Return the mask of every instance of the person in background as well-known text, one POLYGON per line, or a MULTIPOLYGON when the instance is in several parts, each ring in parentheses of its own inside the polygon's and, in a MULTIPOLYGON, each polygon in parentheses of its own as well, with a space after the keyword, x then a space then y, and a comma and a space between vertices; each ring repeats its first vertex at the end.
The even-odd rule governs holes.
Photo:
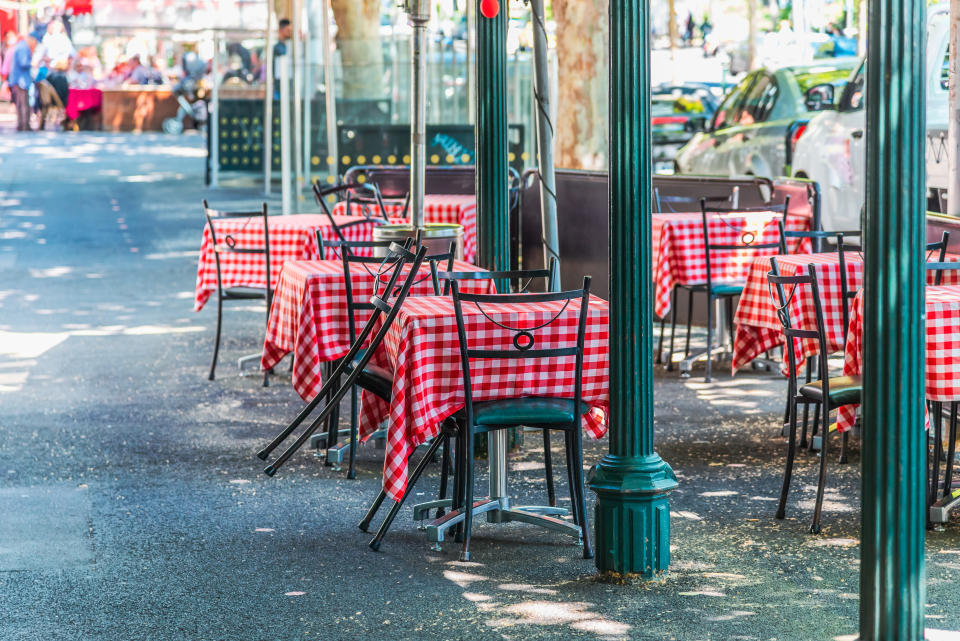
MULTIPOLYGON (((21 38, 17 33, 11 31, 6 34, 3 51, 2 61, 0 61, 0 82, 7 83, 9 78, 13 57, 13 53, 14 49, 21 38)), ((11 95, 10 102, 13 100, 11 95)))
POLYGON ((274 56, 287 55, 288 43, 292 34, 292 28, 291 21, 286 18, 281 18, 278 23, 278 41, 274 46, 274 56))
POLYGON ((144 65, 139 56, 134 56, 131 61, 132 65, 132 70, 127 78, 127 82, 140 85, 157 85, 162 84, 162 76, 158 69, 154 68, 152 58, 148 58, 150 65, 144 65))
POLYGON ((70 39, 67 35, 62 20, 58 18, 51 21, 46 28, 46 32, 34 54, 36 60, 49 61, 49 68, 62 67, 65 62, 67 69, 77 53, 70 39))
POLYGON ((31 63, 38 41, 35 33, 31 33, 13 48, 9 78, 9 82, 14 103, 16 107, 17 121, 17 131, 31 131, 29 120, 31 111, 29 97, 30 88, 33 83, 33 77, 31 71, 31 63))
POLYGON ((94 88, 95 82, 93 75, 89 71, 83 58, 76 58, 72 67, 67 74, 68 83, 71 88, 82 89, 94 88))

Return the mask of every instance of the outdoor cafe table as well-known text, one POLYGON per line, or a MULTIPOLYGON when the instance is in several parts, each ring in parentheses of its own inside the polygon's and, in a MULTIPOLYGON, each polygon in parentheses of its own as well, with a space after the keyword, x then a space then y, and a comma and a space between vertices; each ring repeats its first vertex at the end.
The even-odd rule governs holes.
MULTIPOLYGON (((476 251, 476 197, 472 195, 442 194, 426 194, 424 198, 424 222, 429 223, 447 223, 458 224, 463 227, 463 258, 468 262, 474 262, 476 251)), ((383 201, 389 217, 402 217, 404 202, 393 199, 383 201)), ((351 203, 352 215, 361 215, 366 207, 369 216, 380 216, 378 205, 351 203)), ((341 201, 335 205, 333 211, 334 215, 346 215, 346 201, 341 201)))
MULTIPOLYGON (((292 352, 294 361, 292 379, 295 390, 306 401, 312 400, 322 387, 322 365, 343 357, 351 348, 343 261, 337 260, 292 260, 284 264, 278 280, 268 321, 261 365, 266 370, 273 368, 287 354, 292 352)), ((365 301, 372 295, 376 266, 354 263, 351 267, 351 284, 355 300, 365 301)), ((423 277, 418 279, 411 289, 411 296, 434 294, 429 268, 423 266, 423 277)), ((462 282, 465 291, 476 293, 489 293, 494 284, 488 280, 462 282)), ((372 312, 359 309, 355 314, 358 333, 372 312)), ((483 271, 477 267, 463 261, 454 261, 454 271, 483 271)))
MULTIPOLYGON (((270 244, 271 272, 271 286, 275 287, 283 266, 288 260, 320 259, 315 233, 320 229, 323 240, 336 240, 336 232, 325 214, 295 214, 268 217, 270 244)), ((221 253, 220 258, 223 287, 265 287, 265 258, 263 254, 221 253)), ((262 216, 214 219, 214 226, 219 243, 235 242, 235 248, 263 248, 263 231, 262 216)), ((195 311, 199 311, 217 288, 216 264, 209 227, 205 224, 202 238, 195 292, 195 311)), ((344 230, 344 236, 351 241, 371 241, 374 226, 370 225, 355 225, 344 230)), ((356 217, 334 216, 338 225, 358 219, 356 217)), ((326 258, 334 258, 333 251, 328 249, 326 258)))
MULTIPOLYGON (((416 447, 439 435, 442 421, 462 409, 465 403, 457 326, 452 298, 427 296, 407 299, 372 361, 394 373, 391 402, 387 403, 371 394, 363 393, 360 426, 361 438, 371 435, 386 418, 387 440, 383 486, 389 496, 398 501, 405 491, 408 477, 408 459, 416 447)), ((534 332, 537 347, 548 349, 569 344, 576 336, 580 302, 572 301, 564 310, 562 301, 519 306, 509 304, 483 305, 482 313, 475 303, 462 305, 468 342, 484 349, 511 349, 514 332, 491 325, 484 316, 510 327, 536 327, 560 314, 557 320, 534 332)), ((535 361, 526 359, 480 360, 470 363, 474 398, 478 401, 527 396, 555 397, 569 395, 574 387, 572 358, 560 357, 535 361)), ((605 434, 608 399, 608 302, 591 296, 585 336, 581 396, 590 409, 583 422, 588 434, 598 439, 605 434)), ((505 480, 506 438, 494 439, 490 459, 491 500, 505 499, 500 504, 509 509, 505 480)))
MULTIPOLYGON (((734 373, 762 354, 783 344, 782 327, 777 315, 767 278, 771 268, 769 256, 753 260, 734 319, 736 326, 732 367, 734 373)), ((808 264, 815 264, 829 352, 842 350, 847 329, 843 325, 843 308, 839 256, 837 252, 812 254, 795 254, 778 256, 777 261, 781 276, 805 275, 808 264)), ((790 302, 789 317, 796 328, 816 329, 815 312, 812 297, 801 286, 790 302)), ((863 260, 859 252, 845 252, 847 290, 854 293, 862 286, 863 260)), ((818 354, 819 348, 816 340, 806 339, 797 342, 797 357, 800 364, 806 357, 818 354)), ((955 284, 960 282, 960 272, 946 269, 943 273, 943 284, 955 284)), ((947 260, 956 260, 958 256, 948 255, 947 260)))
MULTIPOLYGON (((671 294, 675 285, 703 285, 707 279, 704 235, 701 212, 685 213, 656 213, 652 215, 652 252, 655 287, 654 311, 661 319, 671 310, 671 294)), ((711 244, 742 244, 748 241, 758 245, 780 241, 777 221, 783 218, 783 212, 755 212, 708 213, 708 224, 711 244)), ((711 276, 715 282, 742 282, 746 279, 751 263, 756 256, 776 254, 775 250, 714 250, 711 255, 711 276)), ((786 229, 800 231, 809 229, 810 219, 805 216, 792 215, 787 218, 786 229)))
MULTIPOLYGON (((930 402, 952 402, 960 399, 960 285, 927 286, 925 290, 925 328, 926 336, 925 359, 925 397, 930 402)), ((863 326, 862 305, 862 289, 855 298, 851 307, 850 325, 845 349, 843 374, 849 376, 862 374, 862 338, 863 326)), ((840 408, 837 420, 838 431, 844 432, 853 426, 858 405, 847 405, 840 408)))

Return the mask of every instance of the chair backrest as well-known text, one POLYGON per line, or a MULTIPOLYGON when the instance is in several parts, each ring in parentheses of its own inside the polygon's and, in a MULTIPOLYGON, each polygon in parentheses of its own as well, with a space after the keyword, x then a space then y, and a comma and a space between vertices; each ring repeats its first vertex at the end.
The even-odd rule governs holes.
POLYGON ((203 198, 202 202, 207 226, 210 234, 217 273, 218 292, 223 295, 220 254, 247 254, 264 255, 266 284, 266 295, 268 307, 272 299, 272 291, 270 247, 267 203, 263 203, 259 211, 234 211, 216 210, 209 207, 207 200, 203 198), (263 227, 263 246, 238 248, 235 240, 229 233, 225 236, 222 244, 218 239, 214 223, 215 219, 246 218, 260 217, 263 227))
MULTIPOLYGON (((844 234, 848 232, 834 232, 838 234, 836 248, 838 254, 839 262, 842 308, 842 314, 844 333, 849 324, 850 306, 850 302, 855 298, 857 291, 850 288, 848 278, 847 259, 850 253, 855 253, 862 257, 862 246, 846 243, 844 234)), ((855 236, 860 237, 859 232, 855 236)))
POLYGON ((313 184, 313 190, 315 199, 329 220, 339 240, 343 241, 347 240, 343 233, 344 229, 361 224, 383 224, 391 221, 378 189, 376 185, 365 183, 341 183, 326 187, 322 187, 317 179, 313 184), (328 196, 334 196, 345 201, 347 214, 352 215, 354 203, 361 203, 361 219, 341 224, 337 223, 327 202, 328 196), (370 207, 374 205, 378 208, 379 216, 371 216, 370 207), (368 193, 369 197, 360 196, 361 193, 368 193))
MULTIPOLYGON (((354 294, 353 274, 350 265, 361 265, 373 279, 374 289, 374 296, 381 296, 381 286, 384 286, 383 293, 389 297, 389 288, 385 284, 382 266, 388 263, 386 258, 373 256, 359 256, 347 250, 346 245, 353 245, 354 249, 360 246, 383 247, 380 242, 348 243, 338 243, 344 248, 341 250, 344 272, 345 291, 347 303, 348 326, 351 342, 356 338, 357 316, 358 312, 369 311, 375 308, 373 301, 359 300, 354 294), (371 265, 378 265, 378 271, 372 270, 371 265)), ((430 269, 428 274, 415 274, 410 281, 411 287, 430 279, 434 287, 434 293, 439 295, 439 291, 432 275, 438 271, 437 264, 444 264, 448 270, 452 269, 455 245, 451 243, 450 251, 439 254, 426 255, 426 249, 421 247, 423 255, 417 269, 425 261, 429 261, 430 269)), ((413 245, 413 239, 408 239, 404 249, 412 255, 409 247, 413 245)), ((400 245, 391 242, 388 246, 388 254, 400 245)))
POLYGON ((736 207, 739 200, 739 187, 734 185, 729 196, 708 196, 662 195, 659 187, 654 186, 652 208, 653 213, 687 213, 691 210, 695 211, 697 206, 702 200, 713 205, 736 207), (676 205, 680 205, 679 210, 676 205))
MULTIPOLYGON (((940 241, 926 244, 927 260, 929 260, 935 255, 934 263, 948 265, 952 264, 945 262, 947 247, 949 242, 950 232, 944 230, 940 241)), ((942 281, 942 277, 944 269, 955 269, 955 267, 944 267, 936 270, 934 285, 940 285, 942 281)), ((929 266, 927 269, 930 270, 929 266)))
POLYGON ((589 293, 591 277, 585 276, 582 289, 559 292, 519 294, 469 294, 461 292, 457 279, 450 282, 456 317, 468 421, 473 421, 473 408, 470 360, 508 360, 538 358, 575 357, 573 401, 575 406, 574 421, 580 420, 581 408, 582 373, 585 331, 589 310, 589 293), (491 318, 483 306, 507 304, 535 309, 538 304, 563 301, 562 307, 548 320, 534 327, 512 327, 491 318), (490 329, 499 328, 513 333, 512 346, 504 349, 471 348, 473 336, 467 334, 463 311, 464 304, 474 304, 490 329), (537 348, 534 333, 557 322, 563 315, 572 301, 578 301, 580 305, 576 337, 563 347, 537 348))
MULTIPOLYGON (((710 237, 709 219, 708 214, 715 213, 738 213, 756 211, 776 211, 776 207, 782 207, 785 213, 788 203, 778 206, 766 206, 758 208, 728 209, 718 210, 713 208, 707 209, 706 199, 701 199, 701 213, 708 289, 712 289, 712 275, 711 256, 714 251, 748 251, 773 250, 778 251, 781 247, 781 240, 766 243, 758 242, 760 238, 752 232, 741 232, 740 238, 743 243, 737 244, 720 244, 711 242, 710 237)), ((723 224, 727 225, 726 221, 720 219, 723 224)))
POLYGON ((792 276, 781 276, 776 257, 770 257, 771 270, 768 274, 768 287, 773 286, 777 295, 774 301, 777 315, 782 327, 787 352, 791 393, 795 393, 798 362, 794 340, 817 339, 819 355, 818 361, 819 375, 822 382, 824 398, 829 394, 829 375, 828 364, 829 350, 816 269, 812 263, 808 265, 805 273, 792 276), (795 327, 790 317, 790 306, 800 287, 809 287, 813 302, 816 325, 815 329, 795 327), (791 287, 789 293, 785 290, 787 286, 791 287))
POLYGON ((537 279, 544 279, 544 291, 549 291, 551 283, 555 274, 557 262, 554 257, 550 262, 550 269, 491 271, 471 271, 465 272, 443 271, 436 271, 432 274, 434 281, 434 287, 438 294, 449 295, 451 290, 451 286, 454 281, 473 280, 492 280, 496 282, 510 281, 511 287, 511 293, 525 293, 528 287, 537 279))
POLYGON ((321 259, 325 259, 326 250, 330 249, 334 255, 335 259, 341 259, 346 252, 352 255, 357 255, 357 250, 369 249, 371 252, 360 252, 365 254, 367 253, 376 254, 376 249, 382 249, 389 248, 394 241, 387 240, 381 241, 371 241, 327 240, 323 238, 322 229, 317 229, 316 233, 318 250, 321 259))
MULTIPOLYGON (((830 239, 834 239, 835 244, 839 246, 843 244, 844 238, 859 238, 861 234, 860 230, 840 231, 818 230, 786 230, 784 224, 783 220, 778 220, 778 225, 781 242, 780 254, 791 254, 787 239, 791 238, 802 239, 808 239, 815 241, 830 239)), ((824 247, 821 243, 814 242, 813 247, 814 253, 825 252, 831 252, 835 248, 828 246, 824 247)), ((799 248, 800 242, 794 248, 795 250, 799 248)))

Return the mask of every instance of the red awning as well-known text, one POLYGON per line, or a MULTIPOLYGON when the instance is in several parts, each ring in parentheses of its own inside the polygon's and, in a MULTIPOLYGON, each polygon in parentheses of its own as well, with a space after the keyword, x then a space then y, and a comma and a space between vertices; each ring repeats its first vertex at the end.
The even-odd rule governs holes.
POLYGON ((66 0, 64 7, 65 11, 70 12, 74 15, 78 15, 91 14, 93 9, 93 0, 66 0))

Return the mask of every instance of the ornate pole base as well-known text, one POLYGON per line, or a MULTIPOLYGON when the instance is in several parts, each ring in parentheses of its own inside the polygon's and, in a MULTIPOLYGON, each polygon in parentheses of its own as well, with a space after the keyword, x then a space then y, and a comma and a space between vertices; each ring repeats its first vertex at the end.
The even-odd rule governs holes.
POLYGON ((668 569, 670 558, 669 550, 670 544, 668 492, 678 486, 675 476, 669 465, 655 453, 649 457, 633 458, 606 455, 596 468, 589 484, 598 497, 595 512, 596 542, 596 566, 600 572, 613 572, 621 574, 638 574, 644 578, 652 578, 668 569))

